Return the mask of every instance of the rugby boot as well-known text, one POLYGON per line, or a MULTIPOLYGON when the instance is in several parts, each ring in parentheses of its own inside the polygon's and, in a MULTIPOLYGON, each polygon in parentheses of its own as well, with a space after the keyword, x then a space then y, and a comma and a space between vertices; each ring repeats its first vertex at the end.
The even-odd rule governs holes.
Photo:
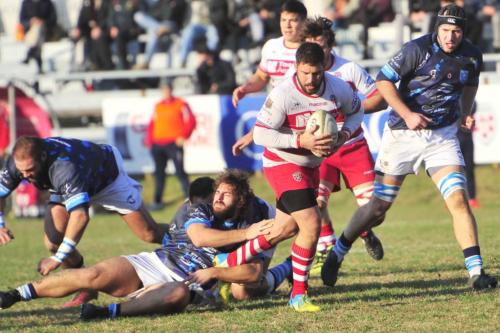
POLYGON ((80 318, 81 320, 86 321, 96 319, 110 319, 108 307, 102 307, 89 303, 85 303, 81 305, 80 318))
POLYGON ((365 246, 365 248, 367 252, 373 259, 378 261, 379 260, 383 259, 384 253, 383 247, 381 242, 379 238, 376 236, 372 230, 369 230, 361 234, 361 238, 365 246))
POLYGON ((6 309, 10 307, 14 304, 20 301, 21 301, 21 295, 16 289, 5 292, 0 292, 0 309, 6 309))
POLYGON ((326 259, 328 253, 333 247, 333 245, 329 245, 324 251, 317 251, 315 257, 315 262, 312 267, 310 271, 310 276, 319 276, 321 272, 321 270, 326 259))
POLYGON ((321 270, 321 277, 324 284, 331 287, 335 286, 338 276, 339 270, 341 266, 343 260, 339 262, 337 259, 337 254, 332 250, 328 254, 324 263, 321 270))
POLYGON ((321 310, 319 306, 312 304, 306 294, 298 294, 293 297, 291 297, 288 303, 289 307, 293 308, 295 311, 300 312, 317 312, 321 310))
POLYGON ((476 291, 487 289, 492 289, 496 288, 497 284, 497 279, 485 273, 484 270, 481 270, 481 274, 475 275, 469 278, 468 283, 470 287, 474 290, 478 290, 476 291))
POLYGON ((85 303, 87 303, 91 300, 97 299, 98 297, 98 292, 94 290, 84 290, 77 293, 72 300, 67 302, 63 304, 63 308, 77 307, 85 303))
POLYGON ((231 295, 231 283, 220 281, 218 281, 218 291, 219 297, 222 302, 223 306, 228 306, 230 301, 231 295))

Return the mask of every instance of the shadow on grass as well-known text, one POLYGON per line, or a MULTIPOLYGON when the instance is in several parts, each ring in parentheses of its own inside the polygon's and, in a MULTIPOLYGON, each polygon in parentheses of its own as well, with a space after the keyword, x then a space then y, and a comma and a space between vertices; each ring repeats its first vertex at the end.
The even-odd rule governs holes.
POLYGON ((16 311, 15 309, 2 310, 0 324, 0 332, 7 329, 16 330, 31 329, 39 327, 46 327, 46 324, 40 320, 40 317, 45 316, 51 319, 51 323, 60 326, 67 326, 74 325, 77 320, 79 320, 79 310, 73 309, 63 309, 43 308, 45 309, 25 310, 16 311), (5 321, 10 320, 13 322, 6 326, 5 321))

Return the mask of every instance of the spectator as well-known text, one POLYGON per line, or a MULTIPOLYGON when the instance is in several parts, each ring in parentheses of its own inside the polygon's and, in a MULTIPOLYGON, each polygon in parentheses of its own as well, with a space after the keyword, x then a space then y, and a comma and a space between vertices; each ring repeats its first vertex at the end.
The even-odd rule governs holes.
POLYGON ((151 207, 152 211, 160 209, 165 205, 162 201, 165 183, 165 169, 169 160, 172 160, 175 168, 176 175, 180 182, 185 197, 188 197, 189 179, 184 169, 183 158, 184 152, 183 148, 185 140, 189 138, 193 131, 196 125, 196 120, 188 104, 183 100, 172 95, 172 86, 168 81, 161 84, 162 93, 164 98, 155 106, 153 115, 147 129, 147 133, 145 143, 147 147, 151 147, 151 152, 155 166, 154 176, 155 182, 154 202, 151 207))
POLYGON ((197 51, 198 52, 201 62, 196 71, 198 84, 197 91, 202 94, 208 94, 231 95, 236 86, 235 73, 230 63, 219 58, 217 54, 205 47, 197 51))
POLYGON ((208 3, 203 0, 191 0, 191 17, 189 23, 183 30, 181 34, 181 46, 180 50, 181 66, 186 68, 189 52, 193 50, 196 40, 202 38, 205 45, 212 51, 216 51, 219 43, 219 36, 216 27, 210 23, 209 10, 208 3))
MULTIPOLYGON (((139 7, 139 0, 112 0, 110 3, 111 8, 110 9, 108 18, 109 20, 108 26, 110 27, 109 34, 114 43, 114 51, 118 59, 118 69, 130 69, 130 63, 128 58, 129 53, 127 48, 130 42, 135 42, 138 48, 137 37, 139 34, 140 30, 133 18, 139 7)), ((138 49, 134 53, 133 57, 137 55, 138 49)))
POLYGON ((281 37, 281 33, 279 21, 280 10, 283 3, 283 1, 279 0, 262 0, 258 5, 258 14, 263 23, 264 27, 264 41, 275 38, 281 37))
POLYGON ((493 35, 493 52, 500 52, 500 0, 485 0, 485 5, 483 8, 483 14, 491 18, 491 22, 493 35))
MULTIPOLYGON (((253 45, 259 45, 263 44, 264 40, 264 33, 265 33, 263 20, 259 15, 257 11, 257 6, 254 0, 236 0, 234 4, 234 16, 236 24, 235 34, 237 42, 240 38, 240 37, 249 34, 253 45)), ((236 45, 237 49, 241 45, 236 45)))
POLYGON ((141 10, 135 13, 134 18, 137 24, 147 32, 147 39, 145 53, 143 62, 137 64, 136 69, 147 69, 152 58, 156 50, 159 39, 163 36, 178 33, 182 28, 186 14, 187 8, 186 0, 158 0, 154 1, 150 0, 142 2, 141 10))
POLYGON ((74 42, 83 39, 84 44, 84 57, 89 59, 89 68, 95 70, 110 70, 114 68, 111 57, 111 51, 109 46, 108 27, 107 25, 108 21, 109 6, 105 5, 104 0, 84 0, 81 7, 78 19, 77 26, 71 31, 70 35, 74 42))
POLYGON ((56 27, 57 19, 57 15, 55 9, 51 0, 23 0, 20 13, 20 21, 25 32, 25 41, 28 48, 27 54, 23 63, 28 64, 31 59, 35 60, 39 74, 42 72, 42 59, 41 55, 42 47, 41 47, 47 36, 48 32, 52 31, 56 27))

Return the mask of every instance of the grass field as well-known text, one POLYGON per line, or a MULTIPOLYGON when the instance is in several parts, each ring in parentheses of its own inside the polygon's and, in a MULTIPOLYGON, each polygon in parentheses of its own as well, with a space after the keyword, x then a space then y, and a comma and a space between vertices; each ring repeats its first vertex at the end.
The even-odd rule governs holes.
MULTIPOLYGON (((0 332, 252 332, 500 332, 500 295, 498 290, 481 293, 472 292, 466 285, 467 273, 463 266, 463 256, 453 236, 451 221, 436 189, 424 174, 408 178, 394 207, 390 211, 384 224, 375 230, 385 246, 385 258, 379 262, 373 261, 365 252, 361 242, 355 243, 342 268, 342 273, 335 289, 323 287, 320 279, 314 276, 310 281, 310 295, 314 301, 322 306, 322 311, 314 314, 297 314, 286 307, 288 287, 282 285, 278 294, 270 298, 236 303, 224 310, 191 309, 185 313, 173 316, 128 318, 118 320, 83 323, 78 320, 79 309, 60 309, 65 299, 47 299, 17 304, 8 310, 0 311, 0 332)), ((42 243, 42 223, 38 220, 14 220, 9 217, 8 222, 16 237, 14 242, 0 249, 0 291, 40 277, 36 272, 36 264, 40 258, 47 255, 42 243)), ((497 189, 500 182, 500 169, 493 167, 479 167, 477 171, 479 197, 482 207, 474 212, 478 221, 483 260, 489 273, 500 276, 500 204, 497 189)), ((116 216, 99 214, 93 218, 79 247, 86 256, 86 264, 93 264, 102 259, 117 255, 134 253, 155 248, 138 240, 116 216)), ((335 196, 330 208, 338 231, 342 230, 355 208, 354 200, 347 191, 335 196)), ((177 196, 180 191, 176 180, 169 178, 167 200, 171 203, 166 210, 153 214, 161 222, 168 222, 180 200, 177 196)), ((256 176, 252 180, 256 194, 272 202, 272 194, 262 177, 256 176)), ((281 261, 289 254, 290 242, 279 245, 275 261, 281 261)), ((101 294, 97 303, 109 304, 113 298, 101 294)), ((151 181, 145 179, 146 201, 150 198, 151 181)))

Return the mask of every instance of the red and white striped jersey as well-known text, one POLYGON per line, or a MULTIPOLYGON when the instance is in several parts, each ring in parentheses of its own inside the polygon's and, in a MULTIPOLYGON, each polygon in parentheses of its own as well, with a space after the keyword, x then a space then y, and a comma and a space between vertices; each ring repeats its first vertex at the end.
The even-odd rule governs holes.
POLYGON ((259 66, 261 70, 270 76, 270 83, 273 88, 277 86, 283 79, 290 67, 294 67, 295 61, 296 61, 295 56, 297 48, 287 48, 283 37, 278 37, 280 38, 271 39, 266 42, 263 47, 261 60, 259 66))
POLYGON ((292 163, 307 167, 317 167, 321 162, 323 158, 317 157, 308 150, 303 148, 298 148, 297 141, 297 135, 305 130, 307 121, 312 113, 321 109, 331 113, 337 119, 344 124, 342 128, 352 133, 359 127, 363 117, 363 111, 359 97, 346 82, 331 75, 325 75, 323 84, 318 95, 307 95, 300 87, 296 75, 286 79, 271 91, 263 106, 258 114, 254 134, 254 142, 265 147, 263 158, 263 167, 269 167, 287 163, 292 163))

